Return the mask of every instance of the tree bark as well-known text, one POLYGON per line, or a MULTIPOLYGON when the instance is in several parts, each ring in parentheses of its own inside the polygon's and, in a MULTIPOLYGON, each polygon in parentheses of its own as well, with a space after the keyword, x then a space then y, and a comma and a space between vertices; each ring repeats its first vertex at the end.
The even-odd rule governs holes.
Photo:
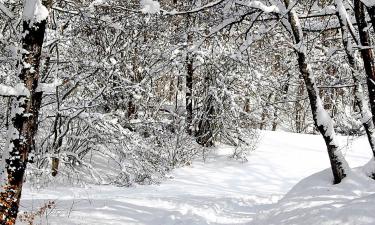
POLYGON ((206 70, 206 75, 204 80, 205 86, 204 88, 205 92, 204 94, 205 98, 203 102, 202 111, 199 117, 198 125, 197 130, 195 135, 196 137, 197 143, 205 147, 210 147, 214 145, 214 138, 217 126, 217 110, 215 106, 216 102, 215 103, 215 98, 209 89, 214 85, 215 80, 210 72, 206 70))
POLYGON ((259 129, 262 130, 267 129, 268 122, 267 120, 269 119, 270 103, 273 96, 273 93, 270 93, 267 98, 267 101, 263 109, 261 119, 261 123, 259 129))
MULTIPOLYGON (((300 72, 305 83, 308 95, 310 102, 311 109, 313 116, 314 123, 316 127, 323 137, 326 145, 331 165, 334 181, 335 184, 340 183, 342 179, 346 176, 346 171, 345 171, 348 167, 346 162, 342 155, 336 142, 335 141, 335 136, 333 127, 333 123, 330 117, 323 107, 322 104, 317 87, 315 83, 314 77, 309 64, 308 65, 307 59, 306 52, 303 41, 303 34, 299 19, 293 8, 288 11, 288 18, 294 38, 296 46, 295 46, 298 58, 298 63, 300 72)), ((290 0, 284 0, 285 5, 288 10, 291 5, 290 0)))
MULTIPOLYGON (((301 103, 302 100, 298 100, 295 104, 295 131, 298 133, 302 133, 305 127, 305 118, 304 107, 301 103)), ((297 99, 298 97, 299 96, 303 96, 305 89, 303 83, 299 81, 298 93, 297 99)))
MULTIPOLYGON (((364 5, 360 0, 354 0, 354 8, 360 39, 361 47, 360 49, 367 77, 367 84, 371 111, 372 115, 375 115, 375 68, 373 52, 371 48, 370 38, 369 34, 367 30, 367 25, 365 12, 364 5)), ((375 123, 375 118, 372 116, 373 123, 375 123)))
POLYGON ((372 26, 375 32, 375 6, 369 6, 371 7, 366 7, 367 9, 367 11, 369 15, 371 20, 372 26))
MULTIPOLYGON (((186 66, 186 93, 185 97, 186 105, 186 129, 188 134, 191 135, 193 134, 193 103, 192 99, 193 95, 193 83, 194 67, 193 69, 194 63, 193 54, 190 49, 192 44, 193 38, 191 31, 188 31, 187 38, 188 47, 186 55, 186 62, 185 60, 186 66)), ((187 31, 189 28, 191 19, 189 15, 187 18, 187 31)))
POLYGON ((35 135, 37 131, 38 120, 38 116, 42 98, 42 93, 37 91, 39 80, 39 71, 40 59, 45 31, 47 22, 46 19, 34 22, 29 20, 24 19, 23 24, 23 30, 22 47, 26 50, 22 54, 21 70, 19 76, 20 79, 28 90, 30 94, 27 96, 22 96, 12 97, 11 120, 8 129, 8 136, 7 148, 5 153, 10 155, 4 155, 5 165, 5 170, 0 172, 2 173, 0 200, 0 216, 2 225, 11 225, 15 224, 19 208, 23 183, 27 162, 31 160, 30 153, 33 153, 35 146, 35 135))

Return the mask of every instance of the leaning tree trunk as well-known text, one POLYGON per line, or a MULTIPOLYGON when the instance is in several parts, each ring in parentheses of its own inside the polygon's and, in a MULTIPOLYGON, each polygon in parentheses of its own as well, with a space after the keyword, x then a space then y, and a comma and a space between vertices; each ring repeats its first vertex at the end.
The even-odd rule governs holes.
POLYGON ((352 71, 352 77, 355 84, 354 88, 354 92, 355 104, 358 108, 360 112, 361 116, 361 121, 366 132, 367 136, 374 157, 375 159, 375 139, 373 129, 374 131, 374 124, 372 119, 372 115, 369 110, 366 103, 363 98, 362 89, 358 75, 358 63, 355 57, 354 52, 352 48, 352 44, 349 39, 350 34, 349 29, 350 23, 348 15, 344 6, 342 0, 335 0, 337 10, 337 14, 340 24, 342 35, 342 41, 348 60, 350 66, 352 71))
MULTIPOLYGON (((365 12, 364 5, 360 0, 354 0, 354 8, 356 20, 357 22, 360 39, 361 47, 360 49, 367 77, 367 82, 370 105, 372 115, 375 115, 375 68, 373 52, 371 48, 370 37, 368 32, 365 12)), ((375 124, 375 118, 373 117, 372 119, 375 124)))
MULTIPOLYGON (((346 176, 346 171, 345 171, 348 167, 346 162, 335 140, 335 134, 333 126, 333 122, 331 118, 323 107, 322 104, 310 65, 307 62, 306 50, 304 46, 303 39, 303 34, 299 19, 293 8, 288 11, 288 20, 290 24, 291 30, 293 34, 296 46, 295 46, 298 57, 298 63, 300 72, 305 83, 309 99, 314 122, 316 127, 319 131, 323 137, 326 144, 329 157, 333 174, 335 184, 340 183, 342 179, 346 176)), ((291 5, 289 0, 284 0, 287 10, 291 5)))
POLYGON ((36 91, 38 86, 39 78, 39 66, 42 47, 47 20, 48 11, 39 0, 29 0, 24 3, 22 48, 26 50, 22 54, 22 60, 20 64, 22 67, 19 76, 23 86, 28 89, 29 94, 25 96, 17 96, 12 98, 10 122, 8 129, 8 136, 7 147, 3 156, 5 163, 5 168, 1 173, 0 216, 2 225, 11 225, 15 224, 19 208, 19 204, 21 196, 22 188, 27 162, 32 158, 30 154, 34 151, 35 142, 34 138, 37 130, 37 125, 38 115, 41 103, 42 93, 36 91), (39 15, 33 15, 37 6, 39 15))

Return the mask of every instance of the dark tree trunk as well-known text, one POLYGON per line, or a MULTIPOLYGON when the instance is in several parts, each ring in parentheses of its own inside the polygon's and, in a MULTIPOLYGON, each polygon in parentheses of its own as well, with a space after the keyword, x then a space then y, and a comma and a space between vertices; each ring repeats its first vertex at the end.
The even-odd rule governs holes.
POLYGON ((137 110, 136 106, 134 102, 134 98, 132 94, 131 96, 130 94, 127 107, 127 116, 129 119, 135 117, 136 117, 137 110))
POLYGON ((196 135, 196 137, 197 143, 205 147, 210 147, 214 145, 214 137, 215 123, 214 119, 215 114, 214 101, 213 96, 208 96, 204 104, 204 110, 200 119, 199 118, 198 129, 196 135))
MULTIPOLYGON (((359 35, 362 48, 360 49, 367 77, 367 82, 371 111, 372 115, 375 115, 375 68, 373 52, 371 48, 370 37, 368 32, 366 28, 367 26, 364 4, 359 0, 354 0, 354 7, 355 15, 358 27, 359 35)), ((373 121, 375 124, 375 119, 373 116, 373 121)))
POLYGON ((372 7, 367 7, 367 10, 371 20, 372 26, 375 32, 375 6, 370 6, 372 7))
POLYGON ((7 178, 1 192, 0 203, 0 218, 4 218, 0 224, 7 225, 15 224, 19 208, 19 204, 21 196, 23 181, 27 163, 30 160, 28 155, 34 151, 35 143, 34 137, 37 131, 37 121, 42 98, 42 92, 36 92, 39 80, 39 71, 40 59, 44 36, 46 25, 46 19, 40 22, 34 23, 31 28, 30 21, 23 21, 23 34, 25 34, 22 40, 22 46, 27 52, 22 54, 22 69, 19 75, 20 80, 24 83, 24 85, 30 92, 30 96, 19 96, 12 99, 12 106, 13 113, 8 129, 12 134, 9 141, 9 147, 4 151, 9 151, 9 157, 5 158, 6 164, 6 170, 7 178))
POLYGON ((260 127, 259 128, 260 130, 267 129, 268 121, 267 121, 269 118, 269 112, 270 108, 269 110, 270 104, 268 103, 270 103, 273 96, 273 93, 270 93, 268 96, 266 104, 263 109, 262 114, 260 127))
POLYGON ((202 111, 200 115, 198 124, 198 128, 195 135, 196 137, 197 143, 205 147, 210 147, 214 145, 214 140, 215 132, 217 125, 217 121, 215 120, 217 115, 217 110, 215 107, 216 102, 214 97, 210 91, 210 88, 213 84, 214 80, 211 74, 207 70, 206 75, 204 82, 205 82, 205 97, 202 108, 202 111))
MULTIPOLYGON (((315 84, 313 75, 309 65, 307 62, 306 51, 303 47, 303 34, 297 14, 296 14, 292 8, 288 13, 288 20, 291 26, 291 30, 293 34, 295 42, 298 46, 296 50, 298 58, 298 63, 300 72, 305 83, 309 99, 314 122, 316 127, 323 137, 326 145, 330 161, 333 174, 334 182, 335 184, 340 183, 342 179, 346 176, 345 167, 347 164, 345 160, 341 154, 340 149, 334 141, 334 135, 333 126, 330 122, 326 121, 322 121, 319 117, 325 115, 326 119, 330 119, 327 112, 323 108, 316 84, 315 84)), ((287 9, 290 7, 290 0, 284 0, 287 9)))
POLYGON ((375 143, 373 130, 374 128, 374 124, 372 119, 370 115, 366 115, 369 113, 365 102, 362 93, 362 89, 358 75, 358 63, 356 60, 354 52, 350 46, 352 46, 349 39, 350 34, 348 25, 347 24, 348 22, 346 16, 341 14, 345 8, 339 9, 339 7, 344 7, 342 1, 343 0, 336 0, 337 13, 338 19, 340 23, 342 35, 342 41, 348 60, 350 66, 352 71, 352 77, 355 84, 354 88, 354 92, 355 104, 358 108, 360 112, 362 119, 363 126, 366 132, 367 137, 374 157, 375 157, 375 148, 374 143, 375 143))
MULTIPOLYGON (((194 67, 193 69, 194 64, 193 53, 192 53, 190 48, 192 44, 193 38, 192 34, 189 30, 187 38, 188 48, 186 55, 186 93, 185 97, 186 105, 186 129, 189 135, 193 135, 193 103, 192 99, 193 95, 193 83, 194 67)), ((187 29, 189 29, 190 23, 191 18, 188 16, 187 21, 187 29)))
POLYGON ((197 143, 204 147, 212 147, 214 144, 212 129, 210 121, 211 121, 211 118, 207 118, 200 121, 198 125, 199 127, 198 131, 197 132, 197 138, 196 136, 197 143))
MULTIPOLYGON (((301 103, 302 100, 297 100, 295 104, 295 131, 298 133, 302 133, 304 129, 305 123, 304 107, 303 106, 301 103)), ((305 89, 303 84, 301 83, 303 82, 298 82, 300 83, 298 89, 298 94, 297 99, 298 97, 299 96, 303 96, 305 89)))
MULTIPOLYGON (((274 110, 273 119, 272 127, 272 131, 276 131, 278 123, 278 110, 277 106, 274 110)), ((274 101, 277 101, 277 97, 276 100, 274 101)))
POLYGON ((193 133, 193 128, 192 130, 193 124, 193 104, 192 100, 193 94, 193 59, 190 53, 188 53, 186 59, 187 67, 186 86, 186 107, 187 117, 186 115, 187 131, 189 135, 192 135, 193 133))

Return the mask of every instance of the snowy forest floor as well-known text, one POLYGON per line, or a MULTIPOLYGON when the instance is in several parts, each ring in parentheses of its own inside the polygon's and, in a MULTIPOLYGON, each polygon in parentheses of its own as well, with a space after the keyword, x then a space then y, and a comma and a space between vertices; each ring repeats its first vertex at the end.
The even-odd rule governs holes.
MULTIPOLYGON (((26 186, 23 193, 21 204, 21 211, 33 211, 50 201, 55 201, 55 206, 45 212, 42 216, 37 219, 35 224, 88 224, 92 225, 123 224, 171 225, 238 224, 283 224, 280 216, 281 208, 291 204, 279 205, 275 204, 295 185, 304 178, 329 167, 329 162, 323 140, 320 136, 297 134, 282 132, 261 132, 258 148, 248 155, 248 163, 227 158, 232 151, 228 146, 220 146, 207 158, 205 163, 201 160, 194 161, 192 165, 177 169, 169 175, 171 179, 167 179, 159 185, 139 186, 128 188, 123 188, 111 186, 90 186, 82 188, 70 187, 50 187, 46 189, 38 190, 26 186), (280 217, 264 219, 275 215, 280 217)), ((371 152, 365 137, 340 137, 342 149, 351 167, 357 167, 366 164, 371 157, 371 152)), ((302 207, 294 204, 292 209, 285 209, 290 211, 302 207)), ((298 224, 299 219, 285 224, 298 224)), ((300 190, 308 187, 303 181, 300 190)), ((354 186, 360 192, 361 186, 354 186)), ((316 192, 306 192, 311 196, 316 192)), ((313 204, 306 204, 308 209, 313 204)), ((330 203, 336 200, 328 199, 330 203)), ((329 177, 329 173, 322 173, 329 177)), ((337 195, 346 195, 342 192, 337 195)), ((287 215, 291 218, 296 215, 287 215)))

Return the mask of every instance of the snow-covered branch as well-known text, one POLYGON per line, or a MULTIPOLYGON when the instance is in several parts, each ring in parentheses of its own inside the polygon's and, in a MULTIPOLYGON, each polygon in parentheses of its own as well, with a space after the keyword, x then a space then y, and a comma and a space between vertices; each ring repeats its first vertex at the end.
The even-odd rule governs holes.
POLYGON ((216 6, 224 2, 226 0, 218 0, 213 2, 212 2, 200 7, 195 8, 191 10, 183 11, 171 11, 161 10, 161 13, 162 11, 164 15, 180 15, 196 13, 202 11, 216 6))
POLYGON ((14 14, 11 12, 12 11, 8 9, 4 4, 0 2, 0 11, 5 14, 5 15, 11 19, 15 18, 14 14))

